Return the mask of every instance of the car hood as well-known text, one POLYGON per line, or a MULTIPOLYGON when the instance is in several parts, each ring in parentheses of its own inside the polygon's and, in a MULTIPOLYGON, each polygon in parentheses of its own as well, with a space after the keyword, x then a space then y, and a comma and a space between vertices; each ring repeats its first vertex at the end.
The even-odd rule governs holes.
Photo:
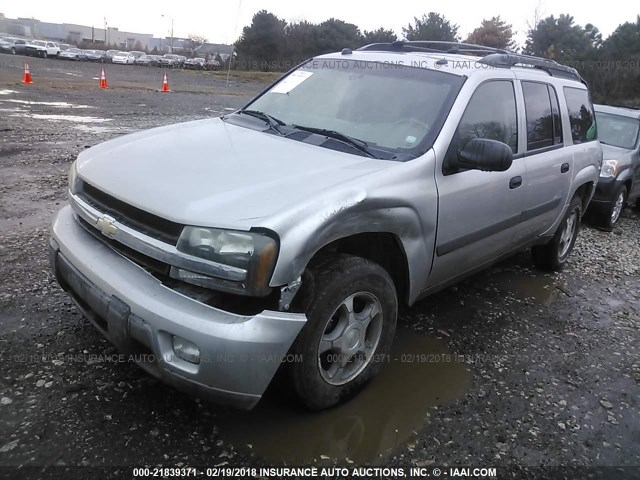
POLYGON ((623 156, 627 156, 634 150, 631 150, 611 145, 601 143, 602 147, 603 155, 603 160, 615 159, 618 160, 623 156))
POLYGON ((116 138, 84 151, 78 158, 77 167, 80 178, 115 197, 144 210, 182 224, 243 229, 260 226, 264 217, 281 215, 312 198, 331 195, 331 188, 341 189, 345 183, 371 173, 396 166, 399 162, 378 160, 337 151, 231 124, 216 118, 162 127, 116 138))

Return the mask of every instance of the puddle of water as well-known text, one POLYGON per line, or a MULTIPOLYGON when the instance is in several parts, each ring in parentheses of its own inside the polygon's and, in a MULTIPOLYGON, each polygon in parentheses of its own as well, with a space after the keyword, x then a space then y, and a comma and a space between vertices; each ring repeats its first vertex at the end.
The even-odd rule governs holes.
POLYGON ((23 104, 28 105, 39 105, 64 108, 82 109, 95 108, 87 105, 79 105, 73 104, 66 102, 49 102, 31 101, 15 99, 4 99, 0 101, 1 102, 7 102, 23 104))
POLYGON ((5 89, 0 89, 0 95, 8 95, 17 93, 19 92, 11 90, 5 89))
POLYGON ((252 453, 276 463, 283 462, 290 465, 305 465, 329 457, 344 465, 349 460, 358 464, 380 462, 397 447, 410 441, 423 428, 425 415, 430 408, 461 396, 469 383, 470 375, 464 364, 449 353, 443 342, 408 331, 400 331, 395 339, 391 362, 385 366, 380 376, 355 398, 343 405, 321 412, 310 412, 300 407, 293 399, 274 398, 279 394, 267 395, 253 411, 227 414, 218 420, 223 439, 235 445, 251 445, 252 453))
POLYGON ((88 125, 81 124, 79 125, 75 125, 74 128, 80 131, 87 133, 98 134, 114 132, 118 131, 118 129, 113 127, 102 126, 88 125))
POLYGON ((12 116, 16 116, 27 117, 37 119, 47 120, 54 121, 65 121, 85 123, 99 123, 108 122, 112 119, 107 119, 95 117, 67 115, 41 114, 20 113, 11 115, 12 116))
POLYGON ((505 271, 497 275, 495 282, 500 290, 508 291, 521 300, 532 300, 537 303, 542 305, 549 306, 558 299, 560 291, 555 285, 552 278, 542 274, 527 276, 510 271, 505 271))

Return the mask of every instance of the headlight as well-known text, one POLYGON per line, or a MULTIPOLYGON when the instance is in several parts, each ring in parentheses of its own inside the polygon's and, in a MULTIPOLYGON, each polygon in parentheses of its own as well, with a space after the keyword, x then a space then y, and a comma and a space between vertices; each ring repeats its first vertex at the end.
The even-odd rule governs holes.
POLYGON ((276 239, 264 234, 255 232, 246 232, 187 226, 183 230, 176 247, 181 252, 211 261, 219 264, 238 268, 246 271, 246 277, 242 281, 230 275, 226 277, 223 269, 209 276, 174 267, 171 270, 171 276, 186 282, 202 286, 246 295, 259 296, 266 296, 271 292, 268 285, 276 260, 278 247, 276 239))
POLYGON ((603 178, 616 178, 618 171, 618 160, 604 160, 601 168, 600 177, 603 178))
POLYGON ((74 161, 71 166, 69 171, 68 178, 68 183, 69 191, 73 194, 77 193, 76 192, 77 172, 76 161, 74 161))

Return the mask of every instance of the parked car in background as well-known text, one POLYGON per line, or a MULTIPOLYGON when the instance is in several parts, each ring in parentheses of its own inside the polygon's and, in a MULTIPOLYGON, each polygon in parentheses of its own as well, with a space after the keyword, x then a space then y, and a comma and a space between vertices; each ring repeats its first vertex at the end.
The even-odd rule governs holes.
POLYGON ((116 50, 107 50, 106 53, 108 59, 108 63, 112 63, 112 59, 115 54, 119 52, 116 50))
POLYGON ((182 66, 181 56, 173 54, 165 54, 160 58, 161 66, 173 68, 178 68, 182 66))
POLYGON ((11 37, 3 37, 0 41, 0 51, 3 53, 14 54, 12 55, 20 54, 24 54, 27 43, 27 41, 23 39, 11 37))
POLYGON ((603 164, 594 197, 591 204, 589 214, 604 228, 608 230, 612 229, 618 221, 621 213, 628 201, 634 201, 640 209, 640 110, 631 108, 601 105, 594 105, 597 122, 598 135, 603 151, 603 164))
POLYGON ((214 59, 213 59, 206 61, 205 68, 206 70, 210 70, 214 71, 215 70, 219 70, 221 65, 220 66, 220 62, 214 59))
POLYGON ((110 61, 110 59, 104 50, 86 50, 84 51, 87 61, 103 63, 110 61))
POLYGON ((59 44, 60 51, 64 51, 70 48, 75 47, 76 47, 75 45, 67 44, 59 44))
POLYGON ((184 64, 184 68, 188 69, 203 70, 205 69, 206 61, 205 59, 200 57, 195 57, 197 58, 193 58, 185 60, 184 64))
POLYGON ((603 159, 589 90, 575 69, 544 59, 482 47, 483 58, 453 53, 470 47, 447 42, 437 51, 437 42, 393 42, 319 56, 286 75, 239 110, 231 114, 124 135, 82 151, 69 171, 69 200, 52 221, 49 257, 56 279, 99 331, 124 353, 150 373, 175 387, 244 409, 255 406, 284 361, 291 388, 308 408, 318 410, 349 400, 379 374, 389 358, 399 310, 525 248, 532 248, 533 262, 542 269, 560 270, 568 261, 579 232, 581 218, 592 197, 603 159))
POLYGON ((117 51, 111 58, 112 63, 117 64, 133 64, 135 60, 135 56, 131 52, 117 51))
POLYGON ((64 60, 71 60, 78 61, 87 59, 87 56, 84 51, 80 49, 75 47, 71 47, 66 50, 59 53, 57 58, 64 60))
POLYGON ((134 63, 137 65, 148 66, 156 66, 160 65, 160 56, 147 54, 136 59, 134 63))
POLYGON ((130 51, 129 53, 134 56, 134 60, 144 56, 146 55, 146 53, 141 51, 130 51))
POLYGON ((60 51, 59 47, 56 43, 49 41, 34 40, 28 43, 25 48, 25 54, 29 56, 35 56, 45 58, 50 57, 54 57, 58 55, 60 51))

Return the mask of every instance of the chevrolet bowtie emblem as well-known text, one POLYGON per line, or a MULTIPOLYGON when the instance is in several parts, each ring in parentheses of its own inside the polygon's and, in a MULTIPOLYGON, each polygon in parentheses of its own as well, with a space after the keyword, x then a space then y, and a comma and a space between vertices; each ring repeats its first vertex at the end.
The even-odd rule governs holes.
POLYGON ((119 229, 114 225, 115 219, 107 215, 104 215, 97 220, 97 226, 104 235, 108 237, 113 237, 119 229))

